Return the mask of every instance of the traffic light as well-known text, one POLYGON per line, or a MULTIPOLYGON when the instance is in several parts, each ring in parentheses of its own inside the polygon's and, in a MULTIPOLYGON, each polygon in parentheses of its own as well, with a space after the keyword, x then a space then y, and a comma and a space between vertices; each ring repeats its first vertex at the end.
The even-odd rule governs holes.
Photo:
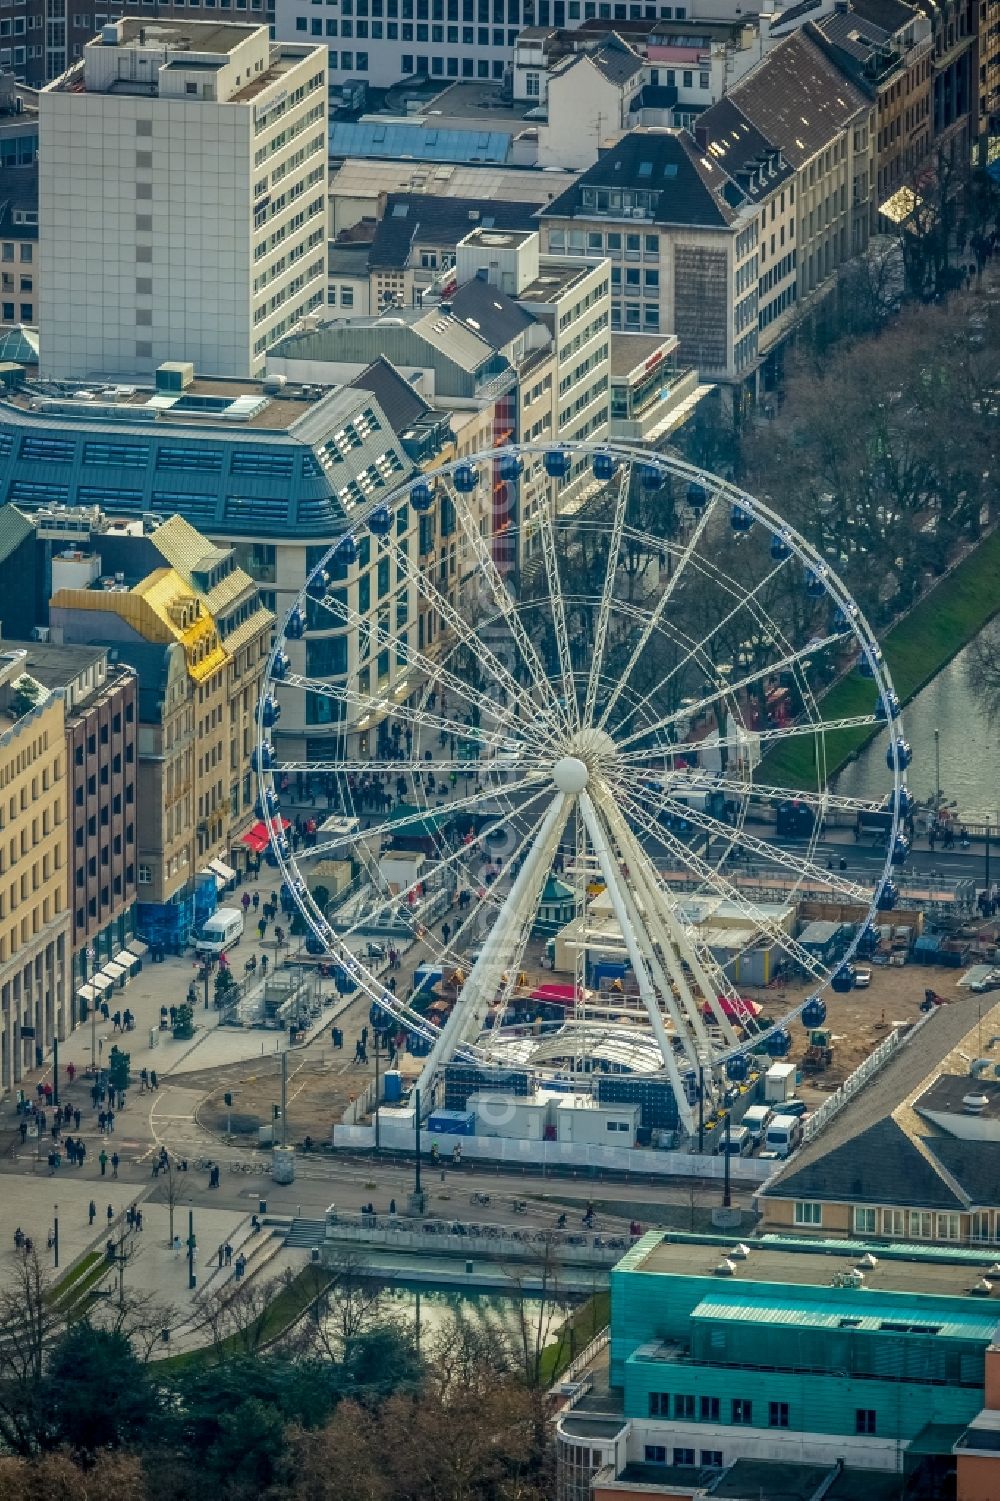
POLYGON ((281 1118, 281 1106, 277 1104, 273 1104, 273 1120, 278 1122, 281 1118))
POLYGON ((130 1055, 113 1046, 110 1053, 108 1067, 109 1083, 112 1088, 120 1092, 128 1089, 130 1080, 130 1055))
POLYGON ((232 1093, 228 1091, 224 1093, 224 1103, 227 1108, 231 1108, 233 1103, 233 1097, 232 1093))

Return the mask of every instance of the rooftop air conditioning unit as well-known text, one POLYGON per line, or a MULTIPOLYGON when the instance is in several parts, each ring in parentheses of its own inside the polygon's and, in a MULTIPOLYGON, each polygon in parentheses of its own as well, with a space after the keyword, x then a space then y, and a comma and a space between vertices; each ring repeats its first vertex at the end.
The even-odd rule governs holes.
POLYGON ((46 643, 50 641, 50 628, 46 626, 34 626, 31 632, 31 639, 37 642, 46 643))
POLYGON ((736 1269, 735 1263, 731 1260, 725 1257, 714 1269, 715 1274, 721 1276, 731 1276, 735 1275, 736 1269))

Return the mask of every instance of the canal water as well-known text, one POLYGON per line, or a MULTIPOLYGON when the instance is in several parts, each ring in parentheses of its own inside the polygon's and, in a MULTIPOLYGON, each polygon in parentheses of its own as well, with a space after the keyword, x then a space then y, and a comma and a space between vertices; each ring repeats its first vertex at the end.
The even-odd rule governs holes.
MULTIPOLYGON (((908 785, 918 801, 929 801, 935 795, 935 728, 939 731, 941 794, 947 802, 956 804, 963 823, 1000 822, 1000 724, 990 724, 968 682, 968 646, 926 685, 903 711, 904 732, 913 749, 913 760, 907 775, 908 785)), ((834 789, 844 795, 878 798, 887 792, 890 781, 885 762, 886 738, 882 733, 837 776, 834 789)))
POLYGON ((555 1339, 565 1316, 562 1310, 532 1298, 516 1299, 497 1293, 448 1289, 419 1289, 397 1286, 387 1290, 384 1312, 415 1329, 419 1309, 420 1340, 431 1339, 453 1327, 458 1322, 467 1325, 472 1332, 503 1343, 520 1340, 522 1311, 533 1344, 540 1326, 547 1342, 555 1339))

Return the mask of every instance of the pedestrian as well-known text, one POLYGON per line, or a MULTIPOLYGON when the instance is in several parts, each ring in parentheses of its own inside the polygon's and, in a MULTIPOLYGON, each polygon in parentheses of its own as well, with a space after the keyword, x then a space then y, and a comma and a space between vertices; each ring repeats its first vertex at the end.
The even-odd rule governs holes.
POLYGON ((388 1212, 390 1216, 394 1216, 396 1213, 396 1202, 394 1198, 390 1198, 388 1212))
POLYGON ((122 1021, 121 1012, 116 1010, 111 1019, 113 1024, 113 1031, 122 1031, 122 1021))
POLYGON ((112 1177, 117 1179, 120 1160, 118 1152, 114 1152, 111 1156, 110 1160, 112 1168, 112 1177))
POLYGON ((265 936, 267 923, 266 921, 266 917, 262 916, 259 920, 257 925, 257 929, 260 941, 263 942, 265 936))
POLYGON ((81 1112, 79 1108, 73 1110, 73 1117, 75 1129, 79 1130, 81 1123, 81 1112))
POLYGON ((114 1134, 114 1129, 115 1113, 113 1109, 109 1109, 107 1113, 107 1129, 110 1134, 114 1134))
POLYGON ((221 1270, 223 1266, 224 1260, 224 1247, 220 1244, 217 1254, 218 1260, 218 1266, 221 1270))
POLYGON ((100 1173, 102 1177, 106 1176, 106 1171, 109 1159, 107 1152, 103 1147, 99 1154, 98 1159, 100 1167, 100 1173))
POLYGON ((91 1199, 88 1207, 89 1225, 92 1226, 95 1220, 97 1211, 95 1201, 91 1199))
POLYGON ((101 1110, 97 1116, 99 1129, 102 1135, 106 1133, 107 1119, 106 1111, 101 1110))
POLYGON ((106 1216, 108 1225, 110 1226, 114 1219, 114 1210, 112 1204, 107 1204, 106 1216))
POLYGON ((264 977, 267 973, 269 960, 267 954, 262 954, 260 962, 261 972, 264 977))
POLYGON ((231 1265, 233 1257, 233 1249, 231 1244, 227 1242, 224 1247, 224 1252, 225 1264, 227 1267, 231 1265))
POLYGON ((149 1078, 151 1087, 153 1091, 158 1091, 158 1076, 156 1070, 150 1070, 149 1078))
POLYGON ((241 904, 245 919, 251 903, 250 893, 245 891, 241 899, 241 904))
POLYGON ((140 1094, 145 1093, 148 1087, 148 1071, 146 1068, 142 1068, 140 1072, 140 1094))
POLYGON ((259 890, 254 890, 252 899, 252 903, 254 911, 259 910, 260 900, 260 895, 259 890))
POLYGON ((75 1143, 73 1137, 67 1137, 65 1141, 65 1148, 67 1160, 71 1166, 75 1164, 75 1143))
POLYGON ((18 1126, 22 1144, 26 1142, 28 1126, 26 1121, 22 1119, 18 1126))
POLYGON ((66 1070, 69 1083, 72 1084, 74 1081, 76 1073, 76 1067, 74 1063, 70 1062, 67 1066, 66 1070))
POLYGON ((86 1144, 81 1138, 77 1138, 76 1145, 77 1165, 82 1168, 84 1165, 86 1157, 86 1144))
POLYGON ((141 1233, 142 1229, 143 1216, 141 1209, 136 1209, 134 1213, 133 1220, 135 1230, 141 1233))

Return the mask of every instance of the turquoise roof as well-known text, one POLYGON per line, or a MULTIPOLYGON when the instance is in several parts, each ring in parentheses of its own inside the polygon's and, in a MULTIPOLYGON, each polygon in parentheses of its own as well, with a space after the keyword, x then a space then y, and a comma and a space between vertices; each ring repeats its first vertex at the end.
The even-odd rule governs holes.
POLYGON ((371 157, 393 159, 412 159, 418 162, 467 162, 506 163, 510 155, 512 136, 511 131, 451 129, 428 123, 367 122, 332 122, 329 131, 329 152, 332 157, 371 157))
POLYGON ((856 1295, 846 1289, 836 1291, 830 1298, 817 1302, 786 1296, 743 1302, 739 1296, 705 1298, 692 1310, 691 1319, 750 1323, 759 1325, 825 1329, 857 1332, 926 1334, 946 1338, 993 1340, 998 1319, 986 1300, 964 1307, 952 1299, 915 1299, 912 1313, 902 1308, 898 1299, 884 1303, 874 1294, 862 1291, 856 1295))

